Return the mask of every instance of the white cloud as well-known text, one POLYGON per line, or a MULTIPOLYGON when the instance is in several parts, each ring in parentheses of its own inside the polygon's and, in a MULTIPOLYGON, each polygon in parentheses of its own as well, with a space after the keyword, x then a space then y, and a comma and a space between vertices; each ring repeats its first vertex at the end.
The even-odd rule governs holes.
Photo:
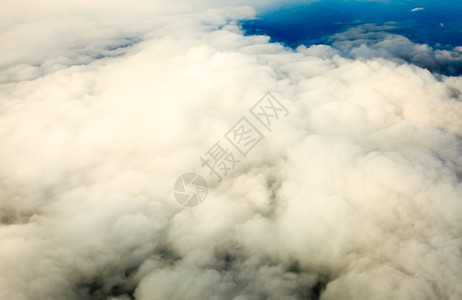
POLYGON ((462 73, 462 55, 457 51, 451 51, 438 49, 436 50, 425 44, 416 44, 403 36, 386 33, 385 31, 392 28, 391 26, 378 26, 370 24, 366 24, 347 30, 346 32, 335 34, 331 39, 335 47, 341 50, 342 54, 357 59, 370 59, 374 57, 381 57, 400 63, 409 62, 423 68, 443 74, 448 75, 457 75, 462 73))
MULTIPOLYGON (((155 11, 174 4, 158 4, 150 18, 135 18, 152 2, 129 7, 134 17, 107 19, 113 13, 60 6, 51 14, 39 8, 40 21, 24 13, 23 17, 31 22, 12 22, 0 37, 8 42, 1 63, 0 154, 0 299, 149 299, 262 298, 380 299, 460 298, 462 274, 461 234, 462 164, 461 77, 437 75, 415 65, 419 62, 454 65, 459 57, 454 51, 439 52, 396 36, 371 36, 358 29, 350 44, 339 35, 335 47, 321 46, 292 50, 268 42, 268 36, 243 36, 235 21, 255 15, 251 7, 231 8, 158 16, 155 11), (273 90, 291 112, 220 185, 210 189, 206 202, 192 210, 180 207, 170 194, 174 180, 185 171, 203 172, 199 158, 266 90, 273 90), (56 16, 64 12, 74 17, 56 16)), ((126 8, 119 3, 114 10, 121 12, 126 8)))
POLYGON ((424 8, 420 7, 415 7, 417 8, 413 8, 411 11, 413 12, 420 11, 424 10, 424 8))

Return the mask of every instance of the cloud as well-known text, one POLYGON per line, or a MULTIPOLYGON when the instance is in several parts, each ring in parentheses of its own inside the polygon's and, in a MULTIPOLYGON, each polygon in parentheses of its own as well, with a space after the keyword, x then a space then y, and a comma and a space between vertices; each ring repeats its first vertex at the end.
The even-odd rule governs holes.
POLYGON ((421 7, 418 7, 411 9, 412 12, 421 11, 425 9, 421 7))
MULTIPOLYGON (((111 12, 90 10, 84 5, 75 11, 59 6, 39 20, 23 14, 30 22, 12 22, 0 37, 8 42, 1 61, 0 170, 0 299, 205 299, 213 297, 228 299, 297 299, 460 298, 462 274, 461 232, 462 194, 462 78, 436 72, 458 66, 459 52, 435 50, 399 37, 361 28, 333 37, 337 40, 332 47, 323 45, 291 49, 269 42, 269 36, 243 36, 237 20, 256 16, 252 7, 217 8, 201 11, 157 13, 170 3, 154 7, 149 18, 136 18, 148 3, 141 2, 126 19, 107 19, 111 12), (206 202, 192 209, 182 208, 172 197, 172 186, 178 176, 190 170, 207 175, 199 159, 268 89, 291 111, 220 184, 211 186, 206 202), (433 63, 433 73, 426 68, 433 63)), ((122 12, 126 7, 119 3, 114 10, 122 12)))
POLYGON ((455 49, 452 51, 439 49, 435 49, 425 44, 418 44, 411 41, 406 37, 399 35, 387 33, 386 30, 393 29, 392 25, 378 26, 371 24, 367 24, 356 27, 350 29, 345 32, 339 33, 331 37, 332 42, 336 48, 341 50, 343 54, 355 58, 360 59, 364 58, 369 59, 373 57, 382 57, 400 63, 407 62, 430 70, 430 71, 447 75, 458 75, 462 74, 462 55, 455 49))

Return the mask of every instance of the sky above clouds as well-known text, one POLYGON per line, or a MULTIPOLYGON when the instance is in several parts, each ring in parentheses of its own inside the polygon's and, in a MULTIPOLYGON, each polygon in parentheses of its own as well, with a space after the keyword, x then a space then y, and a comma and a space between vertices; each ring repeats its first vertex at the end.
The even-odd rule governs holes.
MULTIPOLYGON (((391 23, 352 24, 334 33, 325 32, 325 43, 279 43, 260 27, 260 34, 244 30, 246 24, 300 3, 277 1, 268 4, 263 1, 82 1, 46 1, 39 3, 3 1, 0 22, 0 297, 13 300, 38 299, 399 299, 461 299, 462 293, 462 111, 461 44, 443 47, 422 43, 401 32, 390 32, 391 23), (269 132, 260 127, 266 137, 219 183, 210 181, 206 201, 193 208, 182 207, 171 192, 176 178, 186 172, 196 172, 208 178, 209 172, 199 158, 234 125, 269 90, 290 112, 269 132)), ((429 11, 424 4, 405 6, 408 13, 429 11), (409 11, 416 7, 425 7, 424 11, 409 11)))

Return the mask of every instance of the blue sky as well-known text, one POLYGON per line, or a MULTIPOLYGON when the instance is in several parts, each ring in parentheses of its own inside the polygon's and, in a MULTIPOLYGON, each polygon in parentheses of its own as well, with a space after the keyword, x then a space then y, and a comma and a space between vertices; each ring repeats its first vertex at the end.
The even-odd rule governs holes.
POLYGON ((272 37, 272 41, 281 42, 293 47, 303 44, 307 45, 321 43, 329 43, 329 36, 361 24, 392 25, 388 32, 401 34, 418 43, 426 43, 439 48, 451 48, 462 45, 462 3, 458 1, 357 1, 322 0, 305 4, 295 5, 261 13, 258 19, 244 22, 243 26, 248 34, 266 34, 272 37))

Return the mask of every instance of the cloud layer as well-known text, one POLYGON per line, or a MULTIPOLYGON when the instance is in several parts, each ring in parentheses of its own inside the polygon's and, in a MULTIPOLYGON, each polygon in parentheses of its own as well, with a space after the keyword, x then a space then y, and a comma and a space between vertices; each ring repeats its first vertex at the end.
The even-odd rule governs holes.
POLYGON ((0 142, 0 298, 11 299, 458 299, 462 297, 462 139, 462 77, 439 75, 424 69, 429 62, 446 69, 460 62, 460 52, 439 52, 394 35, 365 42, 357 35, 349 40, 337 35, 338 44, 290 49, 270 42, 266 36, 244 36, 236 22, 256 15, 251 7, 217 8, 200 12, 157 14, 163 7, 153 5, 151 18, 105 19, 106 13, 88 13, 84 6, 70 17, 56 16, 12 23, 0 35, 6 46, 1 63, 0 142), (220 184, 212 185, 205 203, 192 209, 182 208, 172 197, 172 186, 178 176, 189 171, 207 173, 198 159, 269 89, 291 112, 220 184), (458 62, 438 58, 455 57, 458 62))

